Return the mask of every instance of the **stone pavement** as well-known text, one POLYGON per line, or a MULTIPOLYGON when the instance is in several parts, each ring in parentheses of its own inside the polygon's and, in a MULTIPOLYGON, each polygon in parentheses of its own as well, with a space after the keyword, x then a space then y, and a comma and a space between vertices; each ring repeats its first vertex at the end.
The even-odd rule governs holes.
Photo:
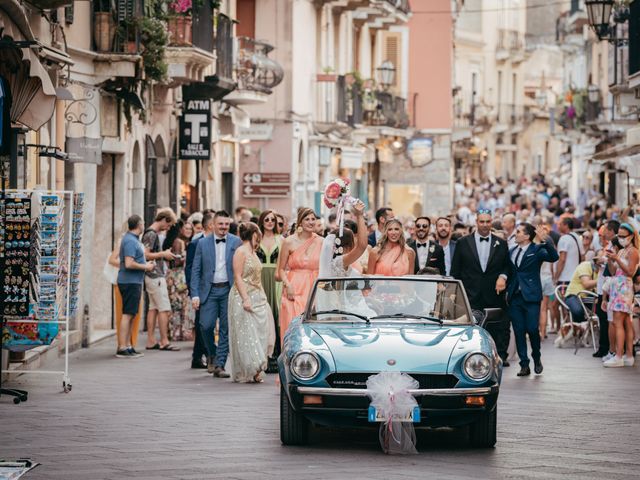
POLYGON ((640 425, 637 408, 640 397, 640 367, 605 370, 586 348, 573 355, 573 349, 554 349, 551 335, 543 348, 544 375, 522 379, 516 377, 517 365, 506 368, 499 403, 497 447, 489 450, 467 449, 465 432, 439 431, 418 434, 418 456, 394 457, 381 454, 375 431, 314 430, 310 447, 282 447, 279 440, 278 389, 272 374, 264 384, 236 384, 188 368, 190 351, 185 344, 180 352, 147 352, 144 358, 133 360, 115 359, 113 345, 106 344, 73 353, 71 363, 72 393, 61 393, 61 379, 50 376, 23 376, 10 384, 29 389, 29 402, 15 406, 8 397, 0 398, 0 458, 11 459, 26 457, 43 464, 23 478, 27 480, 111 480, 123 477, 140 480, 173 479, 374 479, 438 478, 443 479, 625 479, 640 478, 640 425))

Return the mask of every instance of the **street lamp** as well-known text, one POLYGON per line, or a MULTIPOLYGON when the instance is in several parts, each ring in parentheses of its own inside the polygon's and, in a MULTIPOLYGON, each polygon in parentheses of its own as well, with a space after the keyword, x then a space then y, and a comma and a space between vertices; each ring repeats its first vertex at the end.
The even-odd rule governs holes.
POLYGON ((378 82, 385 91, 394 83, 396 69, 392 62, 388 60, 386 60, 376 69, 378 77, 378 82))
POLYGON ((588 15, 589 23, 592 28, 600 40, 609 39, 610 27, 609 22, 614 4, 614 0, 585 0, 588 15))
POLYGON ((589 102, 593 103, 597 103, 599 101, 600 97, 600 90, 598 86, 594 84, 590 84, 587 89, 588 93, 588 98, 589 102))

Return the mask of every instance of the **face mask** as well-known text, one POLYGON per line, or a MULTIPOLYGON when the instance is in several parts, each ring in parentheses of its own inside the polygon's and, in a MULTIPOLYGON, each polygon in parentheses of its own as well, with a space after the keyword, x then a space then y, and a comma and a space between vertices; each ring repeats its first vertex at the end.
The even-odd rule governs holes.
POLYGON ((630 242, 630 239, 628 238, 620 238, 619 236, 618 240, 621 246, 624 247, 628 246, 630 242))

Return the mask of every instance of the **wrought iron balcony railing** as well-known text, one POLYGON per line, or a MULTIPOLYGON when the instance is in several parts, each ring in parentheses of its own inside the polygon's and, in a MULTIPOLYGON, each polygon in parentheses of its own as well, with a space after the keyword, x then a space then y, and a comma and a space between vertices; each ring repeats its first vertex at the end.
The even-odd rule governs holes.
POLYGON ((337 77, 337 121, 353 126, 363 123, 363 104, 362 93, 357 83, 349 79, 353 77, 342 76, 337 77))
POLYGON ((250 90, 270 94, 273 88, 282 82, 284 76, 284 72, 280 64, 267 56, 275 48, 264 42, 247 37, 237 37, 237 59, 235 65, 236 76, 238 84, 238 90, 250 90))
POLYGON ((396 128, 407 128, 409 125, 409 117, 406 110, 406 100, 388 92, 380 91, 365 91, 363 95, 364 119, 364 124, 368 126, 384 126, 396 128))

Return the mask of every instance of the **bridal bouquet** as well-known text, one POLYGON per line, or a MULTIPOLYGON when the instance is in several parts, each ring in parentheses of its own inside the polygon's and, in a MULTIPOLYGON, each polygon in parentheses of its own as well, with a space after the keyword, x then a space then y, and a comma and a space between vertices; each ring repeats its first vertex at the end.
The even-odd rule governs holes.
POLYGON ((350 193, 350 180, 339 178, 330 182, 324 189, 324 203, 329 208, 334 208, 339 205, 340 202, 351 198, 350 193))

